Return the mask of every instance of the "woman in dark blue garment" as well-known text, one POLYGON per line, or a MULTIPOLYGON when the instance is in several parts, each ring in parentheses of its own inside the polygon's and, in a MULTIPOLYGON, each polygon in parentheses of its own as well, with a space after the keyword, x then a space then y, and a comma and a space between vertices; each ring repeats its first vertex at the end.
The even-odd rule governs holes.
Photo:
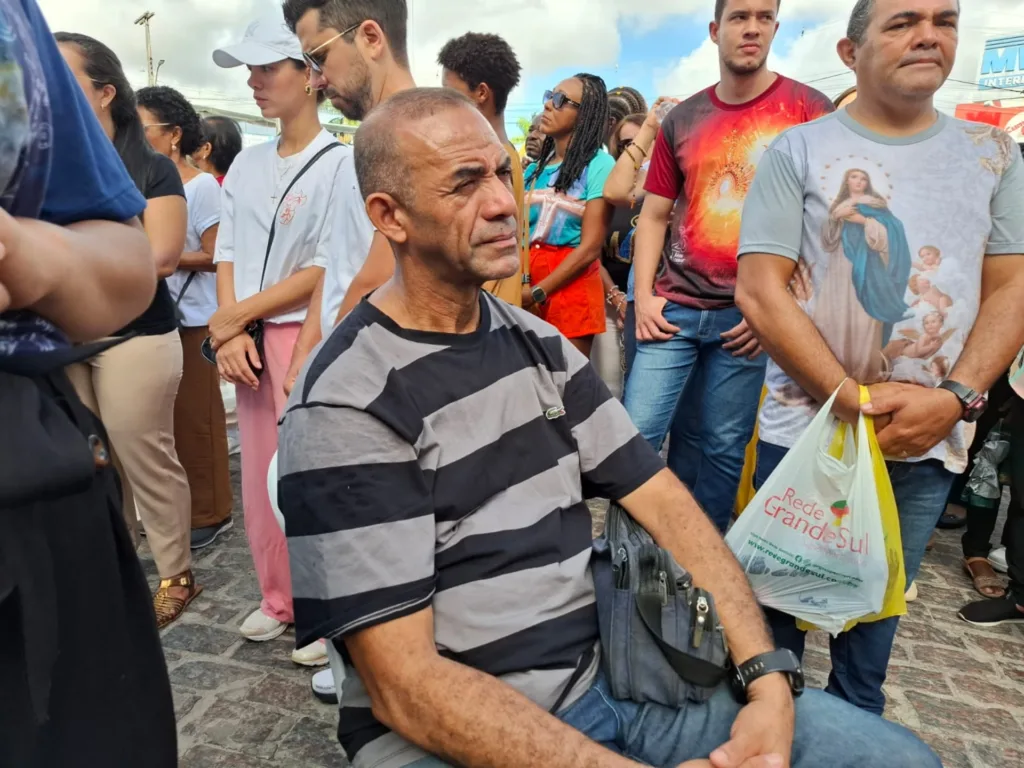
POLYGON ((0 0, 0 329, 0 752, 0 764, 32 768, 103 766, 107 768, 170 768, 177 765, 175 725, 169 685, 148 590, 121 516, 118 481, 108 453, 103 428, 78 399, 62 369, 99 349, 89 341, 107 336, 142 313, 155 295, 157 269, 137 217, 146 206, 59 54, 35 0, 0 0))

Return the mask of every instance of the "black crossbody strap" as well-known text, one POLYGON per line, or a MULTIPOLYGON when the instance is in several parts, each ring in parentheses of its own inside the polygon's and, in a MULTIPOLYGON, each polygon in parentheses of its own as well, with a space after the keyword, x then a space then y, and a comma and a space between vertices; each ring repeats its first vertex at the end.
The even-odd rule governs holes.
POLYGON ((299 179, 325 154, 334 149, 343 146, 340 142, 334 141, 317 152, 298 172, 288 185, 281 196, 274 213, 269 233, 260 285, 260 292, 262 292, 268 263, 276 231, 276 223, 281 207, 290 191, 299 179))
POLYGON ((724 679, 728 671, 727 669, 681 651, 670 644, 663 638, 661 630, 661 598, 656 594, 641 592, 635 595, 636 606, 644 625, 674 671, 684 680, 704 688, 714 688, 724 679))
POLYGON ((584 674, 590 667, 594 660, 596 653, 595 645, 592 644, 582 655, 572 675, 565 685, 555 703, 548 711, 552 714, 557 715, 567 697, 576 686, 584 674))
POLYGON ((175 302, 175 308, 179 307, 184 296, 197 274, 197 272, 193 271, 189 273, 189 274, 175 302))

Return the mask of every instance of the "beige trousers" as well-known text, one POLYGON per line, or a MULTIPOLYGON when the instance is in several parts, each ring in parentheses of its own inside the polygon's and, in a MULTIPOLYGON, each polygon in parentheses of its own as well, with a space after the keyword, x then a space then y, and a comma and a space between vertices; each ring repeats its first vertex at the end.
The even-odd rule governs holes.
POLYGON ((98 416, 106 428, 121 477, 125 495, 124 514, 135 541, 136 504, 161 578, 170 578, 190 569, 191 500, 187 476, 176 454, 174 438, 174 406, 183 368, 182 347, 178 331, 166 334, 133 338, 84 362, 68 367, 67 373, 84 404, 98 416))
POLYGON ((605 302, 606 322, 606 332, 595 337, 591 356, 591 360, 600 377, 608 387, 614 398, 621 398, 623 394, 623 378, 624 374, 622 365, 623 353, 621 346, 622 335, 617 326, 617 314, 615 309, 605 302))

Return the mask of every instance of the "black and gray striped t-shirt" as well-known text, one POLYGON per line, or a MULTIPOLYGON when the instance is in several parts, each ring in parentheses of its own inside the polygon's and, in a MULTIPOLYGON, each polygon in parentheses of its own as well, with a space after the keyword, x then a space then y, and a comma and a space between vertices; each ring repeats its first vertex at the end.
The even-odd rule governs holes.
MULTIPOLYGON (((554 705, 584 653, 599 639, 591 570, 591 519, 584 499, 591 496, 622 498, 652 477, 664 466, 585 359, 557 330, 535 317, 483 293, 480 329, 470 334, 453 335, 404 330, 366 300, 323 343, 297 383, 281 425, 279 497, 287 525, 298 645, 343 635, 433 607, 436 644, 441 655, 503 680, 546 709, 554 705)), ((344 687, 338 738, 355 765, 402 766, 423 755, 373 719, 364 687, 350 676, 344 687)), ((597 664, 592 664, 567 701, 581 694, 591 684, 597 664)))

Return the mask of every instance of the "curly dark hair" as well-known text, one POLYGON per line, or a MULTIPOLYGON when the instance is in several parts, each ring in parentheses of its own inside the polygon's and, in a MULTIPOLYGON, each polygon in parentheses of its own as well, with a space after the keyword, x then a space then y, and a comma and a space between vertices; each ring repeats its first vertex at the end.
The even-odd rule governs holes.
POLYGON ((495 109, 499 115, 504 112, 510 91, 520 82, 521 67, 515 53, 506 41, 498 35, 471 32, 448 41, 438 54, 438 62, 442 67, 458 76, 472 89, 485 82, 494 94, 495 109))
POLYGON ((179 144, 182 155, 187 156, 191 155, 202 145, 202 130, 199 115, 191 104, 179 91, 167 86, 150 86, 139 89, 136 94, 138 106, 147 109, 163 123, 168 123, 167 129, 179 128, 182 134, 179 144))
MULTIPOLYGON (((581 176, 589 163, 606 142, 609 122, 608 97, 604 80, 598 76, 587 73, 579 73, 573 76, 582 82, 582 97, 575 126, 559 171, 554 187, 557 192, 567 193, 569 189, 581 176)), ((549 135, 544 141, 539 160, 526 183, 528 185, 541 174, 554 155, 556 141, 549 135)))

